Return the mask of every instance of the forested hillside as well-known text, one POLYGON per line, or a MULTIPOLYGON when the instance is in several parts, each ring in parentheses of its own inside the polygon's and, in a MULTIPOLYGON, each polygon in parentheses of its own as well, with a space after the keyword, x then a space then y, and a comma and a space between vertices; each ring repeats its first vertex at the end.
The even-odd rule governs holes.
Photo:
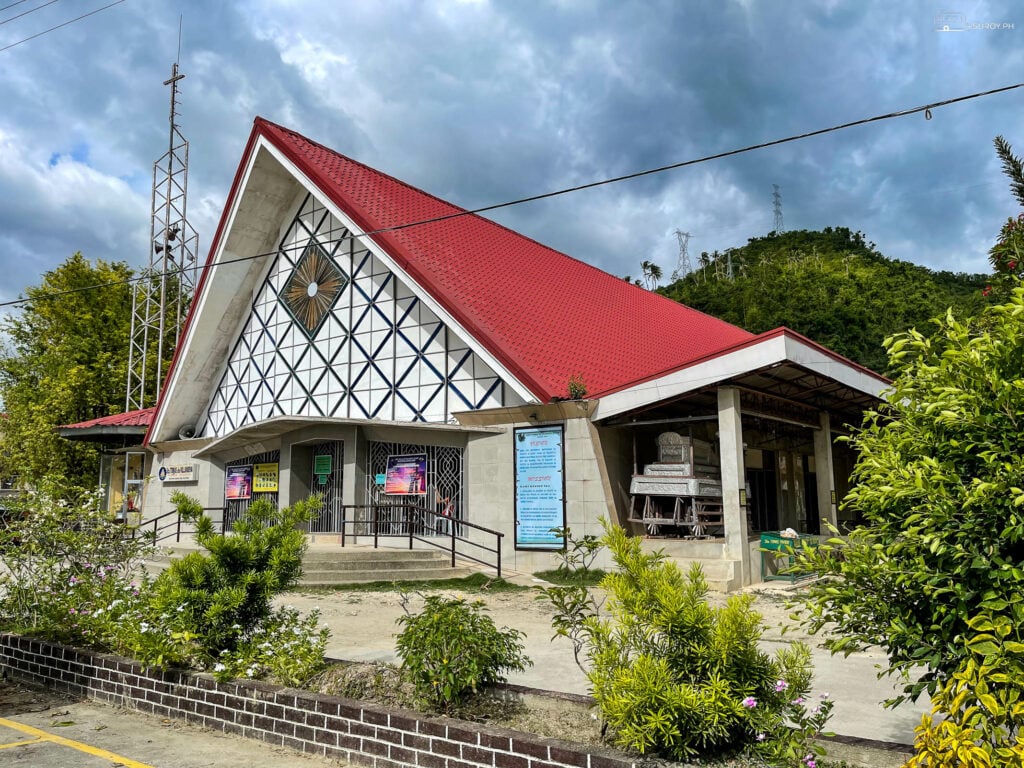
POLYGON ((976 315, 983 303, 982 290, 988 282, 987 276, 934 271, 918 265, 886 258, 860 233, 841 227, 815 231, 800 230, 751 239, 747 245, 724 253, 702 254, 690 275, 660 290, 668 297, 757 333, 784 325, 874 370, 886 372, 887 362, 881 343, 886 336, 915 326, 926 331, 930 319, 952 307, 976 315))

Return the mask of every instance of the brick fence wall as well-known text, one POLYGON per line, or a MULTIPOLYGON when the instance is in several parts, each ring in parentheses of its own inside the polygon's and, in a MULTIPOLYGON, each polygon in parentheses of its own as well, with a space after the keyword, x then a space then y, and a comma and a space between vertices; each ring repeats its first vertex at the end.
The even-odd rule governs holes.
POLYGON ((148 671, 132 660, 9 634, 0 634, 0 663, 11 677, 110 704, 187 722, 308 753, 378 768, 482 768, 638 768, 630 758, 612 751, 541 738, 534 735, 298 690, 252 681, 218 683, 210 675, 179 671, 148 671))

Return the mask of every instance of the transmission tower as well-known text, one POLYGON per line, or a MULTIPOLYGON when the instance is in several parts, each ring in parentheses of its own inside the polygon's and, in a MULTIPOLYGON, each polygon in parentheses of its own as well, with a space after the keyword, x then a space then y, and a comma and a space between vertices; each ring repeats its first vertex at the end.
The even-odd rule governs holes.
POLYGON ((159 396, 166 367, 180 334, 195 284, 199 236, 187 221, 187 183, 189 146, 177 125, 178 82, 186 76, 179 71, 177 62, 172 65, 171 77, 163 83, 171 86, 168 149, 153 165, 152 207, 148 265, 142 272, 134 288, 127 383, 126 410, 142 409, 154 404, 159 396))
POLYGON ((784 227, 782 207, 782 202, 780 188, 777 184, 773 184, 773 201, 774 223, 774 232, 781 235, 784 231, 784 227))
POLYGON ((677 266, 671 276, 671 280, 674 282, 684 277, 693 271, 688 254, 688 243, 691 236, 690 232, 683 232, 676 228, 675 233, 677 238, 679 247, 679 253, 677 266))

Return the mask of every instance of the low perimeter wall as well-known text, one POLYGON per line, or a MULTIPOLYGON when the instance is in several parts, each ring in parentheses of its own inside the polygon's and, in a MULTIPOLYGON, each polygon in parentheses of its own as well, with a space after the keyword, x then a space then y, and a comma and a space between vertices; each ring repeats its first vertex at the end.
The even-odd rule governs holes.
POLYGON ((152 671, 131 660, 10 634, 0 634, 0 663, 10 677, 109 704, 186 722, 304 752, 377 768, 416 766, 435 768, 637 768, 637 764, 625 755, 494 727, 413 712, 252 681, 217 683, 211 675, 179 671, 152 671))

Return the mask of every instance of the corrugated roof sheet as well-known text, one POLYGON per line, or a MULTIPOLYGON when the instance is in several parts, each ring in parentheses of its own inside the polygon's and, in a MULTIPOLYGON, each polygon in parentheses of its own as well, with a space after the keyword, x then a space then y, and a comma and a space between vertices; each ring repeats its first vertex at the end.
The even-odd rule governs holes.
MULTIPOLYGON (((593 397, 672 369, 753 337, 742 329, 638 287, 477 215, 465 215, 372 236, 422 288, 423 287, 542 401, 566 396, 569 377, 580 374, 593 397)), ((283 153, 365 232, 456 214, 464 210, 259 117, 253 127, 283 153)))
POLYGON ((97 418, 81 422, 62 426, 61 429, 84 429, 98 427, 139 427, 148 428, 155 413, 155 406, 145 409, 130 411, 97 418))

